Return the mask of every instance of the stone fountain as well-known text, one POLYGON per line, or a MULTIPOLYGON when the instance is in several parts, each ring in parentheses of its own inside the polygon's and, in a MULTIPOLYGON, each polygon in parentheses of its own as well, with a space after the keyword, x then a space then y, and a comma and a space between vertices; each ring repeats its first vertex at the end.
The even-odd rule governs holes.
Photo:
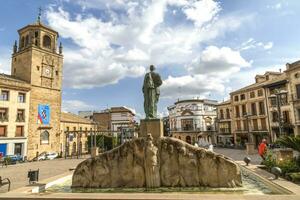
POLYGON ((117 188, 121 187, 130 188, 139 188, 144 187, 148 188, 167 187, 196 187, 200 186, 219 187, 237 187, 242 185, 242 180, 239 166, 229 158, 213 153, 202 148, 196 147, 175 138, 163 137, 163 125, 161 120, 157 118, 157 104, 159 97, 159 87, 162 83, 160 76, 154 71, 155 67, 151 64, 150 71, 145 76, 143 87, 144 101, 144 108, 146 116, 146 120, 141 120, 141 128, 140 138, 127 142, 116 148, 92 158, 86 160, 78 165, 73 175, 72 183, 72 187, 95 188, 117 188))
POLYGON ((178 139, 163 137, 153 140, 151 133, 147 137, 139 138, 129 141, 118 147, 102 154, 94 158, 89 158, 78 165, 74 173, 72 183, 72 187, 94 188, 116 188, 120 187, 133 188, 148 187, 146 188, 167 187, 196 187, 200 186, 217 187, 237 187, 242 185, 240 168, 235 162, 228 158, 214 153, 198 147, 195 147, 178 139))

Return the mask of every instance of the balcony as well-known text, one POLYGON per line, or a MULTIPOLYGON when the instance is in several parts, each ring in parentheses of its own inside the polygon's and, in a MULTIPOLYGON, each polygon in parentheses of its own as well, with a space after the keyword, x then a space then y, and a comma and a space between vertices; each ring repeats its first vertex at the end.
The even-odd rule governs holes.
POLYGON ((25 118, 23 117, 17 117, 16 122, 25 122, 25 118))
POLYGON ((6 115, 0 115, 0 122, 7 122, 8 120, 8 116, 6 115))

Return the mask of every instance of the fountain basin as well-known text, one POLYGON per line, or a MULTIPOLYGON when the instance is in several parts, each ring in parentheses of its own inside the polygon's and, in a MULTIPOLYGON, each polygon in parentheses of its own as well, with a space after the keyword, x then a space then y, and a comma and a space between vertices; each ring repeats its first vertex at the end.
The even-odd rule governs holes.
POLYGON ((172 193, 205 194, 224 194, 247 195, 279 195, 286 194, 284 195, 293 194, 290 191, 258 175, 244 167, 240 166, 242 174, 243 186, 234 188, 223 188, 201 187, 171 187, 145 188, 72 188, 72 175, 67 176, 61 179, 55 181, 55 183, 49 183, 47 188, 43 193, 49 194, 56 193, 119 193, 172 193))

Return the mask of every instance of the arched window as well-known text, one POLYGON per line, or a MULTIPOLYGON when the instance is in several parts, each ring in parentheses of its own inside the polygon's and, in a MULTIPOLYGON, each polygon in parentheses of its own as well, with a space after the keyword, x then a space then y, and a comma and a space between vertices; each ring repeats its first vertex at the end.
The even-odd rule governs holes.
POLYGON ((43 36, 43 47, 51 49, 51 39, 48 35, 44 35, 46 36, 43 36))
POLYGON ((29 45, 29 37, 30 36, 26 35, 25 40, 25 47, 29 45))
POLYGON ((76 142, 73 142, 72 151, 72 155, 76 155, 76 150, 77 152, 76 147, 76 142))
POLYGON ((21 39, 21 47, 22 49, 25 45, 25 40, 23 36, 21 39))
POLYGON ((43 131, 40 135, 40 140, 41 144, 49 144, 49 132, 47 130, 43 131))

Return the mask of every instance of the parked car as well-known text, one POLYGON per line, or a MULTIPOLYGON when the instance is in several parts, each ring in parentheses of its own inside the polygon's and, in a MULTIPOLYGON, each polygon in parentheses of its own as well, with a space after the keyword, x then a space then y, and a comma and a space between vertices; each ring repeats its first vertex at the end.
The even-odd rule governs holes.
POLYGON ((49 152, 48 154, 47 152, 47 156, 46 154, 47 159, 52 160, 58 157, 59 156, 58 153, 54 152, 49 152))
POLYGON ((8 164, 16 164, 18 162, 24 162, 24 157, 21 155, 7 155, 3 157, 4 162, 6 159, 7 163, 8 164))
POLYGON ((58 153, 54 152, 44 152, 42 153, 38 156, 36 160, 40 161, 41 160, 52 160, 58 157, 58 153))

